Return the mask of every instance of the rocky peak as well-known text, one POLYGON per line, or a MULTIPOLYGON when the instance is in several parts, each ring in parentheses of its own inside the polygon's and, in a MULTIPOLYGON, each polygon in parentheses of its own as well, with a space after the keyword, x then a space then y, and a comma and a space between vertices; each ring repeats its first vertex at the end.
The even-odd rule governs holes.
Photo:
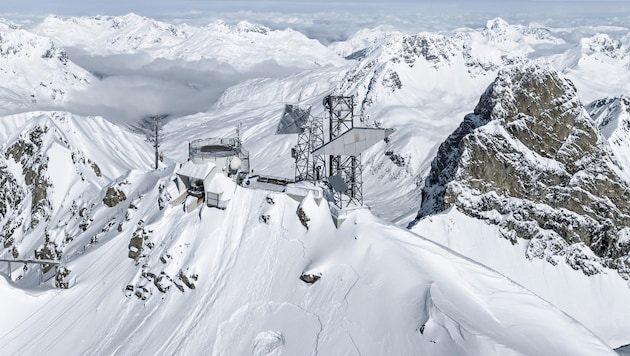
POLYGON ((624 46, 621 40, 613 38, 607 34, 598 34, 589 38, 585 38, 580 41, 581 47, 586 51, 592 53, 601 53, 609 57, 619 59, 627 56, 630 54, 630 50, 624 46))
POLYGON ((511 25, 501 18, 497 18, 488 21, 485 28, 481 32, 484 37, 491 41, 500 42, 541 42, 558 44, 563 42, 563 40, 554 37, 548 29, 539 25, 529 25, 525 26, 521 25, 511 25))
POLYGON ((442 35, 430 33, 421 33, 416 35, 404 36, 402 43, 402 58, 411 68, 415 64, 416 60, 421 59, 425 60, 436 67, 450 63, 452 59, 461 54, 462 45, 453 38, 442 35))
POLYGON ((558 73, 544 65, 530 63, 501 70, 498 76, 481 97, 473 113, 467 115, 458 129, 441 145, 423 189, 421 207, 417 219, 455 207, 468 215, 485 220, 500 227, 501 235, 514 243, 527 243, 527 258, 543 258, 553 264, 564 258, 574 269, 580 269, 588 274, 598 273, 605 267, 616 268, 626 279, 630 274, 630 267, 626 261, 630 250, 630 204, 630 186, 618 175, 609 146, 598 132, 579 99, 573 84, 558 73))
POLYGON ((272 30, 271 29, 265 26, 257 24, 255 24, 245 21, 240 21, 233 30, 237 33, 254 33, 263 34, 263 35, 268 33, 272 30))

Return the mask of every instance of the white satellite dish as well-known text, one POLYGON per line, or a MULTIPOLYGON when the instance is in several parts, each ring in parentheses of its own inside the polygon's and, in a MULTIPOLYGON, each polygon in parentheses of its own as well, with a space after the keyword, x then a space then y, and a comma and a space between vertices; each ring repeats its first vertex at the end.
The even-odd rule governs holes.
POLYGON ((240 158, 238 157, 234 157, 230 162, 229 167, 230 171, 234 172, 238 171, 241 167, 242 166, 242 162, 240 158))

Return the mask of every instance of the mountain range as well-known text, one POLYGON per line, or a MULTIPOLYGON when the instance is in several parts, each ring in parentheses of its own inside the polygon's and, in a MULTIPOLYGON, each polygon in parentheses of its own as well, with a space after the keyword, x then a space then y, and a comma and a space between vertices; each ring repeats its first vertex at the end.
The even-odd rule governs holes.
MULTIPOLYGON (((497 17, 481 28, 460 28, 449 32, 409 34, 380 27, 361 31, 345 41, 325 45, 291 29, 275 30, 256 24, 215 22, 202 27, 166 23, 131 14, 118 17, 49 17, 28 28, 0 20, 0 100, 4 109, 0 121, 0 255, 5 259, 54 260, 61 264, 0 264, 0 288, 7 322, 0 326, 0 348, 10 354, 386 354, 615 355, 614 349, 630 344, 630 232, 628 131, 630 127, 630 36, 618 28, 553 29, 538 25, 512 25, 497 17), (211 137, 234 137, 237 126, 255 174, 293 178, 295 165, 290 153, 298 137, 274 134, 285 104, 311 105, 313 117, 324 117, 323 98, 329 94, 354 96, 355 125, 397 129, 391 136, 362 153, 365 207, 350 213, 343 225, 334 225, 328 202, 312 194, 296 199, 280 192, 246 188, 226 180, 232 199, 225 210, 203 207, 191 213, 172 203, 179 194, 175 177, 189 156, 189 141, 211 137), (207 110, 169 118, 160 128, 162 160, 154 170, 154 151, 140 123, 73 112, 75 101, 107 78, 93 68, 116 56, 142 56, 143 61, 176 61, 186 68, 208 60, 243 76, 241 81, 226 88, 207 110), (286 75, 252 75, 252 68, 268 68, 270 63, 289 70, 286 75), (95 61, 89 69, 74 62, 72 53, 86 54, 95 61)), ((133 69, 120 75, 124 81, 136 79, 133 69)))

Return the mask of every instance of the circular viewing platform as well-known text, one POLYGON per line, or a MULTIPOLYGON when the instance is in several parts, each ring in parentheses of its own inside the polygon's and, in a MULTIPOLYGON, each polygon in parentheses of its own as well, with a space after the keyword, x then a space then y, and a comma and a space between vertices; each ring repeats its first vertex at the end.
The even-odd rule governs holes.
POLYGON ((237 140, 233 138, 227 138, 223 139, 217 138, 211 138, 207 139, 201 139, 189 142, 189 158, 216 158, 238 156, 241 150, 237 140))
POLYGON ((208 162, 213 162, 219 164, 220 167, 229 164, 232 158, 237 157, 242 161, 242 172, 248 172, 250 168, 249 163, 249 154, 242 146, 238 138, 209 138, 207 139, 200 139, 189 142, 189 159, 195 163, 200 164, 208 162))

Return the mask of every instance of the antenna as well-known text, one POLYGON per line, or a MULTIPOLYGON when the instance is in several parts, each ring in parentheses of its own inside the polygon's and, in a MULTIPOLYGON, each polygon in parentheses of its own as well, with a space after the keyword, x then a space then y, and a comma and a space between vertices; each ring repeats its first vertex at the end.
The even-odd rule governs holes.
POLYGON ((363 206, 362 183, 362 168, 360 158, 361 152, 394 133, 393 129, 354 127, 354 96, 327 95, 322 101, 325 111, 325 118, 316 118, 310 115, 311 106, 286 105, 275 134, 298 134, 298 143, 291 151, 292 156, 296 161, 296 172, 295 181, 307 180, 312 181, 326 181, 331 188, 337 206, 341 209, 352 204, 363 206))
POLYGON ((323 132, 323 128, 320 120, 310 116, 311 106, 305 106, 286 104, 285 108, 275 134, 298 134, 298 144, 291 149, 291 155, 296 160, 295 182, 306 180, 313 181, 319 181, 324 174, 325 161, 322 158, 311 154, 312 149, 324 143, 323 132))
POLYGON ((241 144, 241 137, 240 135, 241 131, 242 123, 243 122, 239 121, 236 128, 236 144, 237 148, 240 148, 241 144))
POLYGON ((341 209, 352 204, 363 206, 362 181, 362 168, 360 156, 363 151, 392 134, 395 130, 389 129, 354 127, 354 96, 338 96, 330 95, 324 98, 323 102, 328 122, 328 135, 329 141, 315 147, 311 154, 320 157, 328 156, 328 176, 327 180, 333 191, 336 205, 341 209))

